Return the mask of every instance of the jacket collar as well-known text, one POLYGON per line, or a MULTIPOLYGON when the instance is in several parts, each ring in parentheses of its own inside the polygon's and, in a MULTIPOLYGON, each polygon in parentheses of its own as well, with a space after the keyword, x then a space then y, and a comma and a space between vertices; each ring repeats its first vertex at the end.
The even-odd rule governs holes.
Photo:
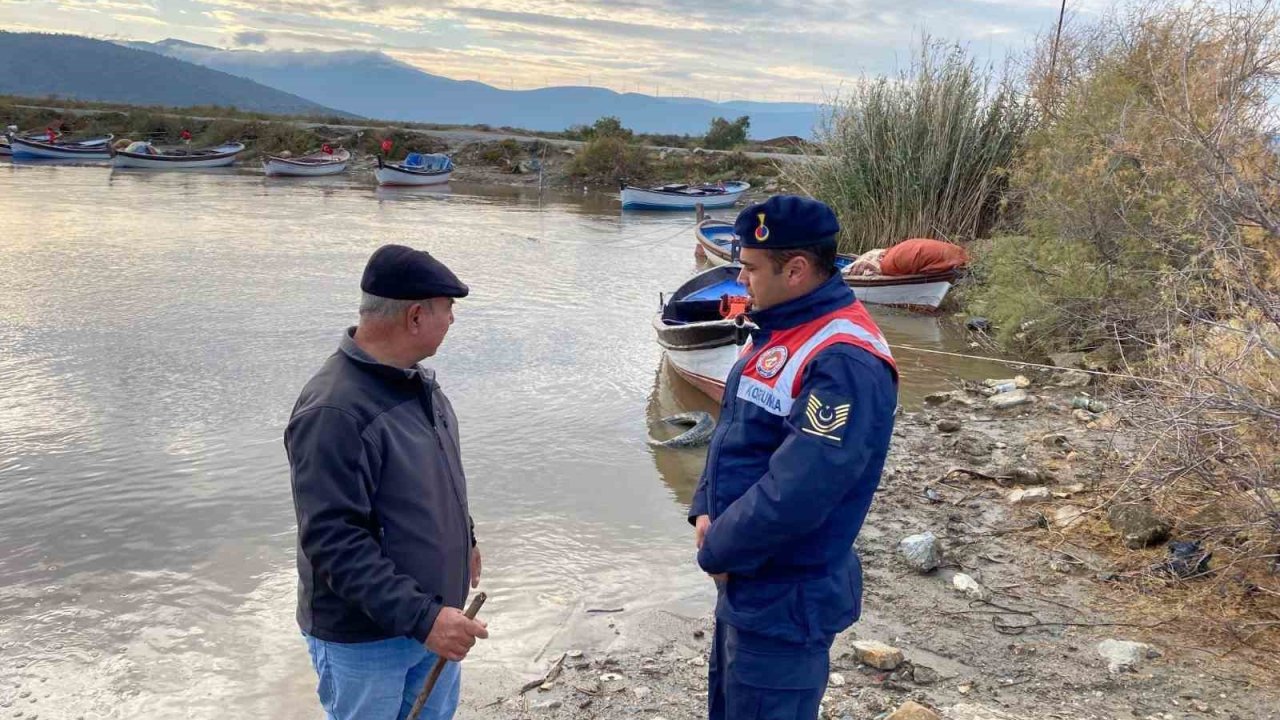
POLYGON ((777 330, 791 328, 838 310, 852 304, 856 299, 854 293, 844 282, 842 274, 838 270, 824 283, 809 293, 764 310, 749 312, 749 318, 763 330, 777 330))
POLYGON ((345 331, 340 342, 340 351, 363 368, 378 375, 394 380, 405 381, 419 381, 430 386, 435 380, 435 372, 416 364, 410 368, 400 368, 381 363, 366 352, 358 345, 354 339, 356 327, 352 326, 345 331))

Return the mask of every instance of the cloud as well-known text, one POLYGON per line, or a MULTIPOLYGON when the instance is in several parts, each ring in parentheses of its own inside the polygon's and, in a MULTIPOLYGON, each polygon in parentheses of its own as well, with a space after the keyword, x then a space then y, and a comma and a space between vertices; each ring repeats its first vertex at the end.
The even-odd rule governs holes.
POLYGON ((233 37, 233 43, 237 46, 243 47, 252 46, 261 46, 266 45, 268 41, 268 37, 265 32, 257 31, 243 31, 235 33, 233 37))

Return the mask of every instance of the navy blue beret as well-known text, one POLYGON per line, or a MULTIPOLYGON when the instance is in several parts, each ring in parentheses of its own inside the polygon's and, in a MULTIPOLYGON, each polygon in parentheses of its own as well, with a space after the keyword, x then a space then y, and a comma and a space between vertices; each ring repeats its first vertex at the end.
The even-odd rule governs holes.
POLYGON ((836 216, 829 206, 815 199, 792 195, 775 195, 762 202, 749 206, 739 214, 734 224, 734 230, 740 239, 742 248, 773 249, 787 249, 814 245, 835 244, 839 226, 836 216))
POLYGON ((468 295, 469 289, 442 263, 426 252, 400 245, 388 244, 377 249, 370 257, 361 280, 361 288, 364 292, 380 297, 405 300, 419 300, 437 297, 463 298, 468 295))

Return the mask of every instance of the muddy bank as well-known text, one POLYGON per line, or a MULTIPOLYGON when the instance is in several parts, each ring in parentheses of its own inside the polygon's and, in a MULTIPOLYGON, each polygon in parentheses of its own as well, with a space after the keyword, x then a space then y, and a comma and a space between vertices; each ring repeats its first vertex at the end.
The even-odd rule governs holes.
MULTIPOLYGON (((828 718, 947 718, 955 720, 1125 720, 1217 717, 1250 720, 1280 718, 1274 658, 1203 645, 1180 624, 1176 611, 1143 613, 1129 598, 1115 557, 1091 549, 1090 538, 1110 535, 1119 544, 1123 533, 1107 525, 1102 478, 1129 463, 1134 454, 1123 431, 1109 432, 1115 416, 1071 406, 1080 391, 1081 374, 1031 376, 1025 403, 998 410, 976 386, 931 396, 922 409, 901 414, 883 483, 858 543, 864 563, 866 593, 862 620, 834 642, 831 680, 822 711, 828 718), (899 710, 910 701, 927 708, 911 711, 899 710)), ((468 677, 462 716, 473 718, 705 718, 706 670, 711 632, 710 606, 688 611, 579 608, 530 666, 537 672, 473 671, 468 677)))

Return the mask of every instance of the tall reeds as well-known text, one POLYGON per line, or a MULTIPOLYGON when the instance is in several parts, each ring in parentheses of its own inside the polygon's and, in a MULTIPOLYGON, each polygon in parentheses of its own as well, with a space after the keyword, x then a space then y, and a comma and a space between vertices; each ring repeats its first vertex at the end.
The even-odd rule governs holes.
POLYGON ((858 84, 837 100, 818 133, 817 152, 783 170, 795 186, 833 206, 842 224, 840 250, 859 253, 912 237, 936 237, 958 242, 988 235, 1000 215, 1009 168, 1035 116, 1029 105, 993 68, 978 66, 961 48, 949 48, 925 39, 914 62, 895 77, 883 77, 858 84))

